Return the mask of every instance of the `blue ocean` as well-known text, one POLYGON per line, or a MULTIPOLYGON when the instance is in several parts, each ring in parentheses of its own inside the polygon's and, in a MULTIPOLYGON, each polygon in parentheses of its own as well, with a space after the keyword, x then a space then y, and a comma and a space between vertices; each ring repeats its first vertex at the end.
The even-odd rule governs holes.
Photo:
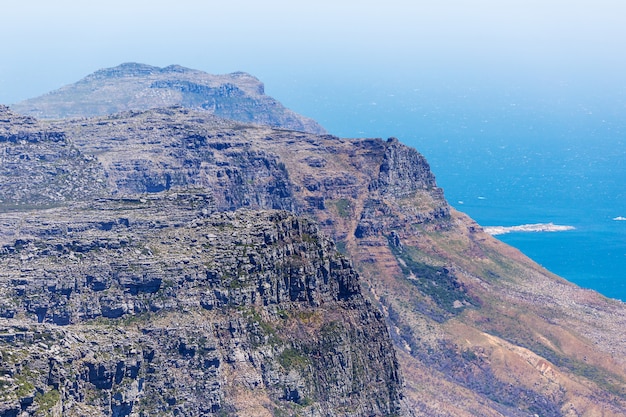
POLYGON ((481 160, 479 155, 469 158, 439 149, 429 149, 431 165, 451 204, 469 215, 484 226, 509 226, 538 223, 551 223, 573 226, 575 230, 560 232, 518 232, 496 236, 501 240, 517 248, 551 271, 583 287, 594 289, 609 297, 626 300, 626 220, 626 193, 623 185, 626 178, 626 145, 618 140, 612 142, 555 144, 551 149, 538 149, 520 145, 482 150, 491 154, 487 161, 483 160, 482 167, 470 167, 466 164, 481 160), (450 167, 457 167, 460 171, 455 171, 450 167))
POLYGON ((549 270, 582 287, 596 290, 606 296, 626 301, 626 106, 588 95, 585 100, 569 95, 566 86, 547 91, 533 92, 523 88, 484 91, 479 88, 460 86, 430 88, 424 84, 409 88, 404 85, 393 88, 383 84, 364 87, 358 84, 329 86, 313 85, 309 91, 301 91, 307 84, 294 82, 293 89, 281 93, 287 105, 318 120, 333 134, 344 137, 396 137, 425 155, 450 204, 469 215, 483 226, 509 226, 544 223, 573 226, 574 230, 555 232, 515 232, 496 237, 517 248, 549 270))

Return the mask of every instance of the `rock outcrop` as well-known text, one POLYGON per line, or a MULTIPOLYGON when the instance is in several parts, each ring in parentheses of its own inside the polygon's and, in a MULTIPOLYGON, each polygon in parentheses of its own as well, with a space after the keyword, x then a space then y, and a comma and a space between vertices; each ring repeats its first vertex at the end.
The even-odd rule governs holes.
POLYGON ((313 416, 350 416, 395 415, 401 411, 401 382, 394 351, 381 315, 362 295, 358 276, 348 261, 336 252, 331 241, 323 237, 315 224, 285 212, 256 212, 212 213, 214 206, 206 194, 169 194, 164 198, 101 200, 97 204, 72 207, 74 215, 67 218, 65 209, 42 210, 16 228, 15 236, 5 240, 0 257, 1 302, 0 345, 4 367, 0 400, 2 415, 122 416, 133 415, 262 415, 302 413, 313 416))
POLYGON ((101 194, 105 191, 104 173, 99 164, 93 156, 81 154, 72 144, 68 142, 63 131, 43 126, 35 119, 18 115, 11 111, 5 106, 0 106, 0 206, 4 209, 57 205, 84 198, 89 199, 101 194))
POLYGON ((99 116, 131 110, 144 110, 161 107, 178 106, 200 110, 228 119, 314 133, 324 133, 324 129, 315 121, 294 112, 264 93, 264 85, 257 78, 242 72, 223 75, 214 75, 176 65, 172 65, 164 68, 135 63, 125 63, 113 68, 99 70, 79 81, 39 97, 29 99, 11 106, 15 111, 40 118, 53 119, 72 117, 84 117, 99 116))

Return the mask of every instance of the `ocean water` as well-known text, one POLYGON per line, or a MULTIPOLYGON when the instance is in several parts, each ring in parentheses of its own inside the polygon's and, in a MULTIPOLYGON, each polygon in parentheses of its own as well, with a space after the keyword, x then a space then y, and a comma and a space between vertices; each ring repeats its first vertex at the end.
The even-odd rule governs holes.
POLYGON ((626 221, 618 220, 626 215, 626 197, 624 183, 626 179, 626 146, 619 140, 607 140, 594 143, 553 143, 549 151, 519 145, 494 149, 490 160, 483 160, 482 168, 466 166, 481 159, 477 156, 467 158, 433 149, 431 161, 432 168, 452 205, 468 214, 482 225, 510 226, 535 223, 550 223, 574 226, 572 231, 532 233, 517 232, 496 236, 501 240, 517 248, 551 271, 583 287, 596 290, 609 297, 626 300, 626 221), (461 172, 456 172, 450 167, 461 167, 461 172))
POLYGON ((590 94, 571 95, 568 86, 540 86, 543 90, 529 88, 453 86, 418 82, 410 89, 405 83, 394 87, 384 83, 364 86, 360 83, 335 85, 296 82, 278 96, 290 107, 319 121, 332 133, 344 137, 396 137, 425 155, 450 204, 468 214, 483 226, 511 226, 536 223, 550 223, 573 226, 575 230, 559 232, 512 233, 496 237, 517 248, 551 271, 583 287, 596 290, 609 297, 626 300, 626 221, 614 220, 626 216, 626 109, 623 90, 617 98, 590 94))

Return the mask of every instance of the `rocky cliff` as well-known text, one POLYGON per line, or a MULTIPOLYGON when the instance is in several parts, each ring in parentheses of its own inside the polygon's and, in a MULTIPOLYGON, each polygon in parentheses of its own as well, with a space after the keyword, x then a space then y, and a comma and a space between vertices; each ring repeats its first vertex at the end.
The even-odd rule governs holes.
POLYGON ((214 75, 176 65, 161 68, 137 63, 125 63, 116 67, 99 70, 79 81, 39 97, 29 99, 11 106, 15 111, 40 118, 53 119, 71 117, 85 117, 111 114, 123 111, 167 107, 176 105, 203 111, 228 119, 314 133, 324 133, 324 129, 316 122, 311 119, 295 113, 264 93, 264 85, 257 78, 242 72, 223 75, 214 75))
POLYGON ((358 276, 348 261, 336 252, 332 243, 320 234, 316 225, 286 212, 254 212, 214 213, 214 204, 206 194, 168 194, 159 198, 99 200, 92 204, 72 206, 72 215, 67 217, 67 208, 9 215, 13 236, 4 236, 0 259, 1 304, 0 341, 3 375, 0 398, 1 416, 36 415, 84 416, 173 415, 279 415, 344 416, 395 415, 401 411, 401 382, 393 349, 382 315, 362 296, 358 276))
MULTIPOLYGON (((626 414, 626 309, 624 304, 579 288, 549 273, 516 251, 486 234, 478 224, 449 207, 423 155, 393 139, 344 139, 242 124, 182 108, 169 108, 82 120, 41 123, 41 128, 61 133, 82 157, 95 158, 97 178, 105 178, 99 197, 44 211, 62 213, 79 231, 41 211, 3 213, 4 258, 3 311, 14 333, 30 334, 38 326, 65 332, 85 332, 85 319, 100 332, 102 324, 118 328, 131 340, 151 326, 161 326, 161 332, 194 326, 177 315, 180 311, 220 322, 222 315, 256 322, 275 366, 249 359, 262 381, 251 388, 242 376, 227 378, 215 395, 223 413, 290 415, 352 415, 497 416, 618 416, 626 414), (253 231, 257 222, 268 224, 267 215, 291 219, 289 224, 317 225, 352 262, 362 281, 355 286, 354 271, 344 267, 333 285, 320 287, 329 255, 323 251, 285 260, 254 239, 237 242, 218 230, 238 229, 223 219, 247 218, 245 230, 253 231), (285 372, 297 367, 301 387, 293 397, 274 389, 263 369, 274 366, 285 372), (320 351, 328 322, 342 323, 344 336, 332 339, 343 346, 320 351), (189 194, 206 196, 185 205, 199 210, 166 209, 166 200, 189 194), (213 235, 224 251, 231 250, 244 264, 221 258, 211 264, 213 235), (80 266, 60 274, 52 260, 97 264, 96 270, 80 266), (284 289, 265 288, 262 283, 270 264, 284 289), (270 259, 263 273, 248 265, 250 252, 270 259), (315 276, 316 290, 310 295, 308 279, 296 279, 295 301, 286 277, 315 276), (360 382, 348 394, 346 382, 377 381, 363 397, 360 382), (73 277, 70 291, 52 278, 62 275, 73 277), (60 226, 43 240, 39 224, 60 226), (376 310, 381 312, 390 333, 381 332, 376 310), (403 375, 405 399, 400 399, 397 371, 403 375), (257 210, 288 210, 292 214, 257 214, 257 210), (192 224, 204 224, 209 233, 197 235, 192 224), (86 236, 93 236, 104 246, 94 250, 86 236), (369 347, 379 353, 366 350, 362 340, 376 335, 369 347), (396 356, 385 347, 389 336, 393 342, 396 356), (198 271, 217 271, 218 280, 198 271), (60 241, 52 248, 44 242, 54 238, 60 241), (92 210, 86 222, 79 210, 92 210), (322 374, 327 367, 338 370, 334 375, 322 374), (298 306, 295 314, 281 303, 298 306), (135 226, 130 240, 127 223, 135 226), (199 266, 195 257, 210 259, 199 266), (25 273, 22 264, 35 265, 25 273), (353 357, 347 350, 365 353, 353 357)), ((79 394, 71 401, 110 416, 116 393, 106 387, 100 403, 85 401, 79 394)), ((255 355, 253 336, 236 333, 245 356, 255 355)), ((298 233, 300 241, 315 246, 324 239, 314 232, 298 233)), ((170 405, 164 397, 154 402, 170 413, 180 397, 170 405)), ((43 380, 34 379, 32 392, 47 393, 43 380)), ((195 373, 188 381, 191 386, 207 378, 195 373)), ((18 393, 21 382, 12 376, 11 389, 18 393)), ((22 406, 29 410, 30 398, 25 395, 22 406)), ((14 366, 10 375, 24 375, 14 366)), ((173 341, 187 338, 171 333, 173 341)))

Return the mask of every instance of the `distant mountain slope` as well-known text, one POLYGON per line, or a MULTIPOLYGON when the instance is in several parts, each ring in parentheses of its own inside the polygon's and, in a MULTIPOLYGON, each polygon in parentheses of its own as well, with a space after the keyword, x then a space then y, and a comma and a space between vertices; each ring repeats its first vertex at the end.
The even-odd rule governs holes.
POLYGON ((221 117, 247 123, 252 123, 313 133, 325 133, 324 129, 314 120, 300 115, 286 108, 276 100, 264 94, 264 85, 256 78, 246 73, 240 72, 223 75, 212 75, 205 72, 174 65, 163 68, 136 63, 125 63, 116 67, 99 70, 77 82, 66 86, 39 97, 29 99, 11 106, 14 111, 39 118, 48 119, 99 116, 130 110, 144 110, 160 107, 179 106, 207 111, 221 117))

